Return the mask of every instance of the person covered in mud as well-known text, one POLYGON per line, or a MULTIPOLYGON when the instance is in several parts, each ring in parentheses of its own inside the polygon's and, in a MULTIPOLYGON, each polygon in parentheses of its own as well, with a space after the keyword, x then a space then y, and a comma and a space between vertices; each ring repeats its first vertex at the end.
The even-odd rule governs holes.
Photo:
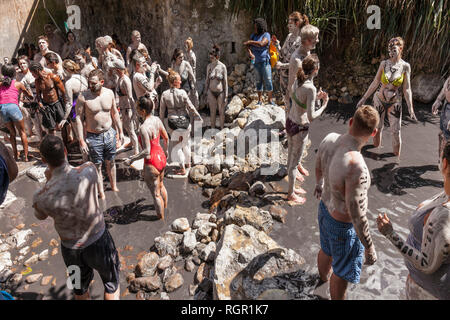
POLYGON ((33 93, 33 99, 29 99, 28 97, 22 95, 23 106, 21 110, 26 122, 28 121, 28 126, 29 132, 28 136, 31 137, 33 134, 32 128, 34 128, 40 141, 42 138, 42 134, 41 119, 40 114, 38 111, 38 105, 35 101, 36 94, 35 79, 30 70, 29 71, 30 62, 27 56, 23 55, 18 57, 19 66, 21 70, 19 81, 22 82, 27 89, 33 93))
POLYGON ((359 107, 364 104, 367 99, 374 94, 373 101, 374 106, 378 111, 380 115, 380 122, 377 134, 373 139, 375 147, 380 147, 382 140, 382 131, 384 127, 384 120, 387 114, 392 135, 392 144, 393 152, 396 157, 396 163, 400 163, 401 147, 402 93, 405 97, 410 117, 414 121, 418 121, 414 112, 410 80, 411 74, 411 65, 402 59, 402 54, 404 50, 404 40, 400 37, 395 37, 390 40, 388 44, 389 58, 381 62, 377 73, 372 83, 357 105, 359 107))
POLYGON ((44 57, 46 61, 47 68, 49 68, 45 70, 48 71, 54 74, 55 74, 63 81, 65 80, 63 66, 62 68, 62 63, 60 63, 58 57, 55 53, 49 52, 44 57))
POLYGON ((106 165, 106 169, 113 192, 119 192, 116 181, 116 169, 115 158, 117 145, 116 140, 116 133, 113 127, 113 122, 119 131, 119 138, 123 144, 124 139, 121 120, 116 105, 114 93, 112 90, 103 87, 104 81, 104 74, 102 70, 98 69, 91 72, 88 81, 89 90, 82 92, 78 97, 76 108, 76 128, 81 150, 84 155, 89 155, 90 159, 96 166, 98 170, 98 175, 99 195, 101 199, 105 199, 104 186, 103 188, 102 165, 104 161, 106 165), (83 119, 85 119, 87 133, 86 138, 84 138, 83 119))
POLYGON ((134 30, 131 34, 131 42, 127 49, 126 54, 126 61, 130 75, 133 75, 134 71, 134 67, 132 61, 132 51, 135 50, 145 49, 148 53, 148 51, 146 47, 141 41, 141 35, 139 31, 138 30, 134 30))
POLYGON ((443 107, 441 111, 440 120, 440 129, 441 131, 438 136, 439 140, 439 158, 440 160, 443 150, 443 149, 447 142, 450 141, 450 77, 448 77, 444 84, 442 89, 439 94, 432 106, 432 112, 435 116, 439 112, 439 108, 443 102, 443 107))
POLYGON ((36 62, 40 63, 44 68, 49 68, 46 61, 45 56, 48 53, 54 53, 57 55, 58 59, 58 63, 62 63, 62 60, 60 56, 55 52, 49 49, 49 41, 47 37, 45 36, 39 36, 38 38, 38 42, 39 52, 34 55, 34 57, 33 61, 36 62))
POLYGON ((279 60, 275 66, 276 69, 280 71, 280 87, 283 95, 284 101, 286 108, 286 116, 290 115, 289 114, 290 98, 288 94, 289 70, 290 63, 290 59, 293 53, 299 48, 301 44, 301 40, 300 31, 304 26, 309 24, 309 20, 307 16, 296 11, 289 15, 288 25, 289 33, 282 47, 277 47, 280 54, 279 60))
MULTIPOLYGON (((69 121, 71 127, 69 131, 68 141, 67 144, 69 145, 75 141, 72 134, 73 133, 77 134, 75 129, 76 123, 76 105, 78 97, 82 92, 88 90, 88 82, 86 78, 80 74, 80 66, 71 60, 65 60, 63 63, 63 67, 66 77, 65 86, 65 90, 67 98, 67 102, 66 113, 63 121, 69 121)), ((59 126, 64 127, 64 123, 59 126)))
POLYGON ((133 148, 133 154, 136 155, 139 153, 138 139, 136 133, 135 122, 136 114, 135 103, 133 97, 132 88, 132 84, 130 79, 126 73, 126 68, 124 63, 119 60, 115 60, 110 67, 116 74, 118 79, 117 86, 115 92, 119 99, 119 108, 122 114, 123 128, 127 133, 130 138, 131 145, 126 145, 125 148, 132 146, 133 148))
POLYGON ((78 64, 80 68, 81 69, 80 74, 87 79, 89 76, 90 72, 96 69, 97 69, 97 65, 94 60, 92 60, 88 62, 89 56, 84 49, 80 49, 80 50, 75 51, 74 62, 78 64))
POLYGON ((386 214, 377 216, 377 225, 379 230, 398 250, 402 255, 409 273, 406 283, 406 297, 410 300, 450 300, 450 143, 447 142, 441 156, 440 170, 444 179, 444 190, 435 196, 421 203, 409 218, 409 234, 406 241, 395 231, 393 226, 386 214))
POLYGON ((219 61, 221 52, 219 46, 215 44, 209 54, 211 63, 207 67, 207 73, 205 87, 205 92, 207 92, 207 101, 210 109, 211 121, 211 127, 216 129, 216 118, 217 110, 219 111, 220 127, 222 129, 224 128, 225 120, 225 109, 227 101, 228 93, 227 68, 221 61, 219 61))
POLYGON ((119 278, 120 266, 119 256, 112 238, 105 224, 103 213, 99 205, 98 196, 98 173, 94 164, 88 162, 79 167, 72 167, 67 160, 67 152, 61 139, 55 136, 46 135, 39 146, 42 161, 49 167, 45 172, 47 181, 44 187, 36 191, 33 197, 33 203, 34 213, 37 219, 44 220, 49 217, 53 218, 55 228, 61 240, 61 251, 64 262, 67 267, 78 266, 81 272, 80 287, 74 286, 75 300, 90 300, 89 288, 94 276, 94 270, 98 271, 104 286, 104 300, 119 300, 120 294, 119 278))
POLYGON ((190 100, 197 110, 199 105, 198 93, 196 89, 196 78, 192 67, 188 60, 184 60, 184 54, 182 50, 178 48, 176 48, 173 53, 172 60, 171 68, 181 76, 181 89, 185 90, 190 100))
POLYGON ((20 155, 20 153, 17 148, 16 135, 16 129, 19 133, 22 141, 24 153, 24 161, 28 163, 28 139, 25 130, 24 119, 19 107, 20 96, 23 92, 29 99, 33 99, 32 92, 24 86, 24 84, 16 80, 16 70, 14 65, 10 64, 6 64, 1 67, 0 88, 0 116, 3 124, 5 125, 9 132, 9 140, 12 147, 15 160, 17 161, 20 155))
POLYGON ((307 57, 316 46, 319 41, 319 34, 320 30, 316 27, 310 24, 308 24, 301 28, 300 33, 301 43, 299 47, 292 53, 289 64, 288 83, 287 92, 291 100, 292 92, 292 87, 296 79, 298 71, 301 67, 303 59, 307 57))
POLYGON ((369 139, 376 134, 379 120, 379 113, 373 107, 365 105, 357 109, 350 121, 348 133, 342 135, 335 133, 328 134, 320 144, 316 159, 316 180, 315 195, 320 201, 318 215, 321 248, 318 255, 318 268, 321 281, 326 283, 330 278, 331 269, 330 291, 331 299, 336 300, 345 299, 348 283, 359 284, 362 265, 363 253, 365 257, 365 264, 370 265, 374 264, 377 259, 375 248, 370 232, 368 220, 366 214, 368 206, 368 190, 371 183, 370 173, 360 152, 369 139))
POLYGON ((178 175, 184 176, 186 173, 186 168, 190 168, 191 160, 191 147, 190 143, 191 122, 188 114, 190 113, 196 116, 201 121, 203 121, 200 115, 190 100, 186 92, 180 88, 182 82, 181 77, 178 73, 171 69, 169 69, 169 74, 167 79, 171 88, 163 92, 160 103, 160 118, 164 123, 166 109, 168 113, 168 131, 171 136, 171 140, 175 141, 174 152, 177 158, 176 160, 182 168, 175 173, 178 175))
POLYGON ((133 88, 137 98, 138 99, 143 96, 148 92, 151 96, 153 101, 156 106, 158 103, 158 95, 156 89, 157 84, 155 80, 156 76, 156 73, 160 68, 158 64, 154 63, 150 66, 148 66, 145 56, 138 51, 134 53, 132 60, 134 65, 135 72, 133 76, 133 88), (147 71, 150 74, 147 77, 147 71))
POLYGON ((309 128, 310 123, 321 115, 328 105, 328 95, 320 89, 318 93, 313 82, 319 71, 320 65, 317 55, 313 54, 308 56, 303 60, 302 65, 298 72, 297 80, 294 83, 292 91, 292 106, 286 122, 286 129, 288 137, 288 167, 289 187, 287 200, 298 204, 302 204, 307 200, 299 195, 307 192, 302 188, 295 189, 295 180, 304 181, 302 175, 309 176, 309 172, 302 166, 301 161, 308 138, 309 128), (320 101, 322 101, 322 105, 320 106, 320 101), (315 106, 319 106, 317 110, 315 106))
POLYGON ((105 82, 104 87, 112 90, 116 87, 117 79, 115 75, 109 67, 110 64, 117 60, 124 62, 121 52, 114 48, 114 44, 112 38, 106 34, 106 36, 100 37, 96 39, 95 44, 97 50, 99 54, 98 62, 100 67, 103 71, 105 75, 105 82))
POLYGON ((76 52, 81 49, 82 50, 83 48, 81 44, 77 41, 75 34, 71 31, 70 30, 67 34, 67 40, 64 44, 62 50, 61 55, 64 60, 69 59, 73 60, 76 52))
POLYGON ((54 135, 56 129, 60 130, 62 125, 65 123, 65 115, 66 109, 64 103, 64 98, 66 100, 64 84, 58 76, 50 72, 45 71, 41 64, 35 62, 31 62, 30 70, 35 79, 36 93, 36 97, 41 115, 42 121, 42 127, 50 134, 54 135))
POLYGON ((139 154, 132 156, 125 161, 125 165, 130 165, 135 161, 144 158, 144 179, 154 199, 157 214, 159 219, 164 219, 164 211, 167 207, 168 202, 167 191, 163 182, 165 169, 167 162, 169 139, 167 132, 160 118, 153 115, 154 104, 152 99, 150 93, 146 93, 144 96, 140 97, 137 103, 137 109, 140 116, 144 121, 139 130, 140 134, 140 141, 143 149, 139 154), (164 143, 164 150, 160 144, 160 139, 162 136, 164 143))
POLYGON ((262 18, 258 18, 253 20, 254 28, 254 33, 252 33, 249 40, 243 43, 251 60, 254 61, 254 65, 257 72, 257 82, 256 87, 258 95, 258 105, 262 105, 262 96, 264 87, 268 95, 268 103, 274 105, 276 104, 272 101, 273 88, 272 79, 272 70, 270 62, 269 48, 270 40, 270 35, 267 31, 267 22, 262 18))
POLYGON ((194 42, 193 44, 193 39, 190 37, 188 37, 185 41, 185 45, 186 59, 190 64, 192 68, 195 79, 196 77, 196 69, 197 61, 196 56, 193 50, 194 42))
POLYGON ((56 27, 55 25, 51 24, 46 24, 44 27, 44 33, 48 40, 48 46, 50 50, 55 52, 59 54, 61 54, 63 47, 65 41, 61 33, 56 27))

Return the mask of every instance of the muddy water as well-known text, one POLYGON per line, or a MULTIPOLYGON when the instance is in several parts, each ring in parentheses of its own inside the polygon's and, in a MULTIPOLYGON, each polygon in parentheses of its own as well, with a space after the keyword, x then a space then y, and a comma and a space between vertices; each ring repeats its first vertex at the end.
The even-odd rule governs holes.
MULTIPOLYGON (((375 219, 379 212, 386 212, 391 219, 397 231, 404 237, 408 235, 407 223, 409 217, 417 204, 442 190, 442 180, 437 167, 437 139, 438 129, 437 120, 425 118, 428 113, 419 111, 415 113, 425 121, 415 124, 405 122, 402 128, 403 146, 402 162, 399 167, 392 165, 390 132, 385 129, 383 137, 384 148, 378 150, 365 148, 364 154, 372 177, 372 185, 369 191, 369 217, 372 234, 378 255, 378 261, 375 266, 363 267, 360 285, 349 285, 348 299, 405 299, 404 288, 407 272, 402 259, 393 246, 378 233, 375 219), (376 154, 381 154, 380 160, 376 160, 376 154)), ((196 212, 207 212, 201 205, 206 199, 200 194, 202 189, 184 180, 165 180, 169 196, 169 207, 166 214, 166 222, 156 221, 152 198, 145 184, 139 176, 127 170, 119 170, 118 186, 122 192, 116 193, 107 190, 107 200, 102 205, 110 230, 120 254, 122 267, 121 278, 122 299, 136 299, 136 295, 127 293, 125 278, 128 272, 132 272, 139 257, 150 248, 155 238, 169 230, 171 221, 179 217, 186 217, 192 220, 196 212)), ((306 205, 294 207, 284 206, 289 213, 285 224, 275 222, 271 236, 281 245, 295 250, 307 260, 303 269, 309 274, 317 273, 316 258, 319 247, 319 233, 317 219, 317 200, 311 196, 315 184, 314 169, 315 152, 320 142, 331 130, 340 133, 346 132, 349 117, 354 109, 347 109, 331 109, 328 114, 313 123, 310 133, 312 143, 305 165, 312 175, 306 179, 304 187, 308 192, 306 205)), ((5 232, 24 222, 27 228, 32 228, 35 233, 31 240, 41 237, 43 243, 31 251, 38 253, 47 249, 52 238, 59 239, 54 229, 52 220, 38 221, 34 216, 31 207, 31 197, 40 184, 24 176, 9 188, 19 199, 5 210, 0 210, 0 232, 5 232)), ((21 287, 14 293, 22 299, 69 299, 71 295, 65 284, 65 267, 60 252, 46 261, 32 265, 33 272, 56 276, 56 287, 43 287, 37 282, 27 288, 21 287)), ((182 271, 185 282, 182 288, 170 294, 170 299, 192 299, 188 293, 188 287, 193 281, 194 274, 182 271)), ((103 291, 100 279, 96 273, 91 293, 93 298, 102 298, 103 291)), ((313 293, 325 298, 329 297, 328 287, 324 284, 313 293)), ((283 190, 287 191, 287 181, 276 182, 283 190)), ((177 262, 178 269, 183 270, 183 262, 177 262)), ((15 266, 18 272, 26 268, 15 266)))

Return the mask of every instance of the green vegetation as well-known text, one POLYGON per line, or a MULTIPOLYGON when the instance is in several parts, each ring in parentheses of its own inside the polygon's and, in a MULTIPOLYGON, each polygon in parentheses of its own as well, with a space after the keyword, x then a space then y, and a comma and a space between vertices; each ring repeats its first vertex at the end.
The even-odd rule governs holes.
POLYGON ((405 59, 412 64, 413 69, 422 69, 440 73, 444 75, 448 74, 450 61, 450 0, 316 0, 230 0, 229 8, 235 16, 243 10, 255 17, 265 17, 271 30, 282 39, 287 35, 287 21, 289 13, 296 11, 304 13, 310 18, 310 22, 320 28, 322 33, 321 44, 319 52, 326 48, 339 48, 345 45, 349 45, 353 37, 359 44, 359 57, 366 61, 387 53, 387 41, 394 36, 402 36, 406 42, 405 59), (366 25, 366 21, 371 14, 366 13, 369 5, 378 5, 381 9, 381 29, 369 30, 366 25), (432 66, 423 66, 429 61, 433 61, 432 66))

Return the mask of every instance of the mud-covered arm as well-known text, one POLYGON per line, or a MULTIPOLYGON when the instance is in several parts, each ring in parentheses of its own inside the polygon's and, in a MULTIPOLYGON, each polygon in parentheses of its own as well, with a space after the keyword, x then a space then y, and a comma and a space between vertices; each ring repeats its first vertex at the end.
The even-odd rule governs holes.
POLYGON ((208 94, 209 87, 210 83, 210 78, 211 68, 209 64, 207 68, 207 73, 205 83, 205 88, 204 93, 207 94, 208 94))
POLYGON ((125 80, 127 81, 123 81, 124 84, 125 82, 125 86, 123 87, 127 96, 129 105, 130 106, 134 109, 135 109, 134 104, 135 106, 135 103, 132 92, 132 86, 131 81, 125 80))
POLYGON ((116 126, 119 130, 119 135, 122 139, 123 136, 123 133, 122 122, 120 118, 120 115, 118 111, 114 94, 112 94, 112 102, 111 115, 112 119, 115 123, 116 126))
POLYGON ((66 98, 65 88, 63 83, 59 76, 55 75, 53 75, 52 78, 57 89, 62 95, 65 103, 67 102, 67 96, 66 98))
POLYGON ((403 84, 403 91, 408 108, 409 113, 412 118, 416 117, 415 116, 413 105, 413 103, 411 85, 410 79, 411 75, 411 69, 410 65, 406 62, 405 69, 405 78, 403 84))
POLYGON ((315 87, 312 88, 307 90, 307 114, 309 122, 311 122, 320 117, 323 112, 326 108, 328 103, 328 99, 317 111, 316 108, 317 92, 315 87))
POLYGON ((292 87, 297 77, 297 74, 300 67, 301 69, 301 63, 300 59, 293 57, 292 57, 289 64, 289 72, 288 91, 289 97, 292 92, 292 87))
POLYGON ((39 207, 35 199, 33 199, 33 203, 32 207, 34 208, 34 213, 35 217, 39 220, 43 220, 47 219, 48 215, 41 209, 39 207))
POLYGON ((73 91, 71 86, 66 83, 65 88, 66 103, 65 110, 65 114, 63 119, 67 119, 70 114, 72 108, 73 102, 73 91))
POLYGON ((225 65, 223 67, 223 73, 224 71, 223 78, 223 82, 224 94, 224 98, 225 104, 226 104, 228 96, 228 84, 227 73, 227 69, 225 65))
POLYGON ((80 94, 77 100, 76 107, 75 105, 76 112, 76 116, 75 127, 78 138, 80 144, 85 144, 84 135, 84 131, 83 124, 85 112, 85 99, 83 95, 84 94, 80 94))
POLYGON ((201 121, 202 119, 200 115, 193 104, 192 103, 187 94, 185 91, 181 91, 183 92, 183 99, 185 107, 187 112, 193 114, 199 118, 201 121))
POLYGON ((381 82, 381 76, 384 69, 385 63, 383 60, 380 64, 379 68, 376 75, 371 84, 359 102, 358 101, 357 108, 358 108, 363 105, 368 98, 377 90, 381 82))
POLYGON ((188 75, 189 79, 193 85, 194 89, 196 86, 196 80, 193 69, 189 62, 187 60, 186 62, 186 66, 188 73, 188 75))
MULTIPOLYGON (((366 213, 367 210, 368 200, 367 192, 369 188, 369 178, 367 173, 359 162, 353 162, 349 164, 350 169, 345 178, 345 200, 348 211, 358 237, 366 250, 375 253, 375 249, 369 229, 369 224, 366 213)), ((354 157, 358 156, 355 151, 354 157)))
POLYGON ((386 216, 378 218, 378 224, 380 224, 379 220, 382 219, 385 221, 383 229, 379 227, 382 234, 386 236, 394 245, 402 255, 406 259, 413 264, 416 269, 426 274, 431 274, 438 270, 447 259, 450 253, 450 226, 449 211, 446 207, 438 206, 431 213, 423 229, 422 243, 420 251, 409 245, 401 236, 397 234, 386 216))
POLYGON ((146 130, 141 126, 140 131, 141 140, 143 143, 143 148, 141 152, 136 155, 130 156, 128 160, 129 160, 129 164, 133 163, 135 161, 139 160, 148 156, 151 154, 151 147, 150 138, 146 130))
POLYGON ((440 92, 432 106, 432 112, 433 114, 437 114, 438 112, 438 110, 446 96, 446 91, 449 85, 450 77, 448 77, 443 86, 440 92))
POLYGON ((166 109, 166 107, 167 109, 165 100, 164 95, 163 95, 160 100, 160 112, 159 116, 161 121, 163 122, 165 118, 166 109))
POLYGON ((3 142, 0 141, 0 155, 4 160, 7 166, 8 175, 10 183, 16 179, 18 175, 18 167, 16 162, 12 154, 9 149, 5 146, 3 142))

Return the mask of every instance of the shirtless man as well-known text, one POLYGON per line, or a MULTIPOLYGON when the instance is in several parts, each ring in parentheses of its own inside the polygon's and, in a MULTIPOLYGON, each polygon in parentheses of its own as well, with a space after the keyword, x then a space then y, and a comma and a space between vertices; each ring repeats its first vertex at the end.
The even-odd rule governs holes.
POLYGON ((67 158, 67 152, 60 138, 53 136, 46 136, 42 141, 39 148, 43 162, 48 165, 45 175, 47 179, 45 186, 36 192, 33 197, 33 206, 36 218, 42 220, 53 217, 55 228, 61 239, 61 252, 66 266, 77 266, 81 269, 80 280, 81 288, 74 288, 75 300, 89 300, 89 287, 94 276, 94 270, 98 271, 103 282, 105 291, 104 296, 105 300, 118 300, 120 296, 119 277, 120 267, 119 256, 111 236, 105 225, 103 214, 98 201, 98 174, 95 166, 89 162, 75 168, 69 165, 67 158))
POLYGON ((62 50, 64 43, 65 42, 63 37, 61 36, 59 31, 57 30, 53 24, 46 24, 44 27, 44 31, 47 38, 48 38, 49 48, 50 50, 55 52, 59 54, 60 52, 61 54, 62 50))
POLYGON ((112 191, 118 192, 119 190, 116 185, 116 167, 115 163, 116 145, 116 133, 112 126, 113 122, 119 130, 119 138, 123 144, 124 138, 120 116, 116 106, 115 96, 112 90, 103 87, 104 81, 104 72, 98 69, 91 72, 88 80, 88 84, 90 91, 84 91, 78 98, 76 106, 76 126, 81 152, 86 155, 89 154, 92 162, 97 166, 98 174, 99 195, 101 199, 105 199, 103 184, 103 180, 101 168, 104 160, 112 191), (85 141, 84 136, 82 119, 85 119, 87 135, 85 141))
POLYGON ((129 74, 132 75, 134 71, 134 67, 133 67, 131 54, 133 50, 137 50, 144 49, 148 52, 147 48, 146 47, 141 41, 141 35, 139 31, 135 30, 131 32, 131 37, 132 41, 130 45, 128 46, 126 54, 126 62, 129 69, 129 74))
POLYGON ((44 68, 49 68, 46 61, 45 56, 48 53, 54 53, 57 55, 58 59, 58 63, 62 63, 62 60, 60 56, 55 52, 49 49, 49 41, 47 37, 45 36, 39 36, 38 39, 38 46, 40 51, 39 52, 35 54, 33 61, 36 62, 40 63, 44 68))
POLYGON ((135 123, 136 115, 135 103, 133 97, 131 80, 125 73, 126 68, 124 63, 120 60, 116 60, 109 66, 116 74, 118 78, 117 86, 115 91, 119 99, 119 107, 122 114, 123 128, 128 134, 130 138, 133 149, 133 154, 136 155, 139 153, 138 139, 136 133, 135 123))
POLYGON ((160 119, 164 123, 166 108, 168 112, 168 130, 172 141, 176 141, 174 148, 175 153, 178 159, 175 160, 179 162, 181 169, 175 174, 184 176, 186 173, 186 168, 190 168, 191 150, 190 142, 191 124, 188 117, 188 112, 195 116, 202 121, 203 121, 200 115, 190 100, 187 94, 184 90, 180 89, 181 85, 181 78, 179 74, 171 69, 169 69, 169 74, 167 78, 171 89, 164 91, 161 97, 160 110, 160 119))
POLYGON ((60 78, 52 73, 45 72, 41 64, 35 62, 31 62, 30 70, 35 79, 36 95, 36 101, 38 102, 41 115, 43 128, 47 130, 49 134, 55 135, 55 129, 61 129, 61 127, 65 121, 66 106, 67 102, 64 85, 60 78))
POLYGON ((308 56, 303 60, 302 65, 292 89, 292 106, 286 122, 286 129, 288 137, 288 163, 289 185, 287 200, 298 204, 302 204, 307 200, 297 195, 307 193, 303 188, 295 189, 295 180, 304 181, 299 171, 308 172, 302 165, 301 160, 309 135, 309 127, 310 123, 320 116, 326 108, 328 103, 328 95, 321 90, 318 92, 313 83, 314 79, 318 74, 320 66, 318 56, 313 54, 308 56), (323 100, 323 105, 319 102, 323 100), (320 107, 316 111, 316 106, 320 107))
POLYGON ((220 48, 215 44, 210 52, 210 63, 207 68, 207 74, 205 86, 205 91, 207 94, 207 101, 210 109, 211 121, 211 127, 216 129, 216 114, 218 108, 220 121, 220 128, 223 129, 225 122, 225 110, 228 94, 227 68, 223 63, 219 61, 220 57, 220 48))
POLYGON ((372 106, 361 106, 350 121, 350 127, 347 134, 330 133, 321 143, 316 157, 316 182, 315 195, 320 199, 318 221, 319 221, 321 250, 318 255, 318 268, 320 277, 323 282, 328 282, 332 267, 333 272, 330 283, 330 289, 331 299, 345 299, 348 282, 359 284, 363 253, 365 254, 365 264, 370 265, 376 263, 377 257, 370 233, 368 220, 366 214, 368 203, 367 193, 370 186, 370 174, 360 151, 367 141, 376 134, 379 120, 378 112, 372 106))
POLYGON ((435 116, 439 112, 439 108, 444 101, 443 107, 441 111, 440 122, 440 127, 441 131, 438 136, 439 140, 439 158, 440 160, 443 151, 446 144, 450 139, 450 77, 448 77, 444 84, 442 89, 439 94, 432 106, 432 112, 435 116))
POLYGON ((105 83, 104 87, 111 89, 115 88, 117 82, 117 78, 112 72, 109 67, 110 63, 114 62, 116 60, 120 60, 124 62, 121 52, 113 48, 113 41, 110 36, 98 37, 95 42, 96 48, 99 54, 98 62, 100 67, 104 71, 105 75, 105 83))

